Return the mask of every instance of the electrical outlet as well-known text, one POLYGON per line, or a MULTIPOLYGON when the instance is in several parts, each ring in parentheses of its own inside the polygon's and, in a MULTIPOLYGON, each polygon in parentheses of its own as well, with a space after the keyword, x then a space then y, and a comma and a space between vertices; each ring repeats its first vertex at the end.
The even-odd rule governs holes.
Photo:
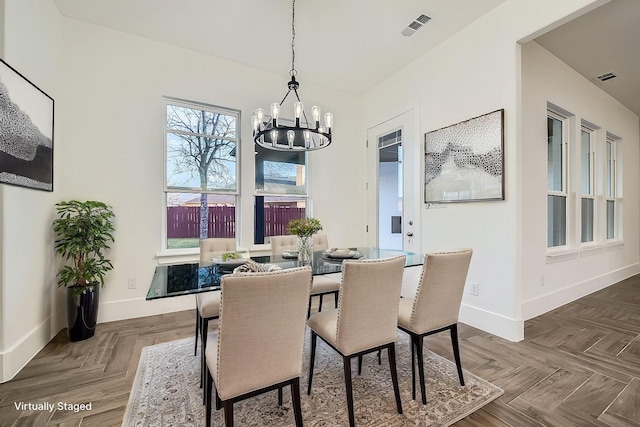
POLYGON ((470 294, 474 296, 479 296, 479 283, 475 282, 471 282, 470 285, 471 286, 470 290, 470 294))
POLYGON ((128 279, 128 288, 131 289, 137 289, 137 280, 135 277, 131 277, 129 278, 128 279))

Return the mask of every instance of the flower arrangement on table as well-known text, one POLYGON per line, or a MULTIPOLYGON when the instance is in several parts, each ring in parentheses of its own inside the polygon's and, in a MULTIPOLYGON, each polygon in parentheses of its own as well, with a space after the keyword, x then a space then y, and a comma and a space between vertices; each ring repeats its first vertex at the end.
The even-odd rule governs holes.
POLYGON ((312 257, 312 241, 311 236, 324 228, 318 219, 312 218, 308 218, 303 218, 291 220, 288 224, 287 229, 288 233, 296 235, 299 239, 299 245, 298 260, 305 262, 310 262, 312 257))

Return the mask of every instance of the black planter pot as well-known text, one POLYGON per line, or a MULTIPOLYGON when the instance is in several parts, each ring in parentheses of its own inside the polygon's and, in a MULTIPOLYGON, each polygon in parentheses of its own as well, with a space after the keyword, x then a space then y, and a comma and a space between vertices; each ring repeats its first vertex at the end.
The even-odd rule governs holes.
POLYGON ((82 291, 69 287, 66 289, 67 293, 67 314, 68 330, 70 341, 81 341, 92 337, 95 332, 99 302, 99 297, 100 283, 86 286, 82 291))

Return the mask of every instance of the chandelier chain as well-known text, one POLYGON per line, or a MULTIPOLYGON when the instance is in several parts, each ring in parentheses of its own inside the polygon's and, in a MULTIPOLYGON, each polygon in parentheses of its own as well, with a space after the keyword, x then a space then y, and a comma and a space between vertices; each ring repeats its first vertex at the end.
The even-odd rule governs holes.
POLYGON ((292 0, 292 39, 291 44, 292 58, 292 62, 290 74, 293 78, 297 73, 295 69, 295 38, 296 34, 295 29, 295 0, 292 0))

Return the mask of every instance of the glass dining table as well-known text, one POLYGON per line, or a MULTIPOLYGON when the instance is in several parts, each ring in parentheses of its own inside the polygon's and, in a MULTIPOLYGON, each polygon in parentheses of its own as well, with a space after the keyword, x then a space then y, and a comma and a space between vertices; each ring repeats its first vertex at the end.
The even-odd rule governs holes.
MULTIPOLYGON (((233 269, 238 266, 241 261, 223 263, 213 263, 206 265, 195 263, 157 266, 146 297, 147 300, 185 295, 221 289, 221 278, 226 274, 232 273, 233 269)), ((383 249, 371 247, 359 247, 350 249, 363 256, 358 259, 376 259, 387 258, 400 255, 406 255, 405 267, 418 266, 423 264, 424 256, 417 253, 383 249)), ((337 258, 332 258, 322 251, 314 251, 311 265, 313 275, 319 275, 335 273, 340 273, 343 259, 337 258)), ((281 269, 295 268, 304 265, 296 259, 288 259, 280 255, 272 256, 256 256, 249 258, 256 262, 274 264, 281 269)))

